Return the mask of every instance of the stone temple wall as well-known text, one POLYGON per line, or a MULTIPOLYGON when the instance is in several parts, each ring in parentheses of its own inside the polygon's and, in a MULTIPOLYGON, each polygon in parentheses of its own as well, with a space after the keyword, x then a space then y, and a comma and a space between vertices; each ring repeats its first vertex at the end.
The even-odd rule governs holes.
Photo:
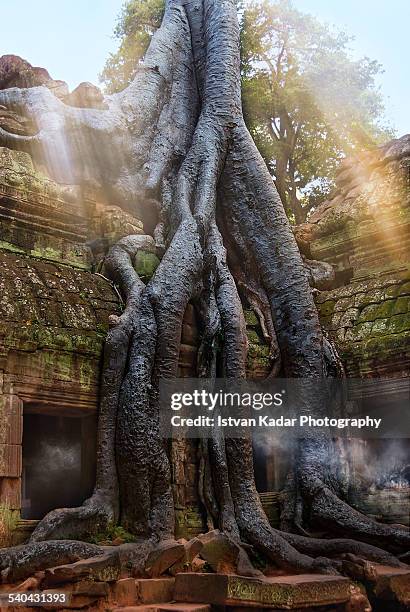
MULTIPOLYGON (((336 188, 332 198, 311 215, 308 223, 295 228, 295 234, 302 252, 308 257, 332 264, 335 271, 335 281, 324 291, 317 291, 315 297, 322 325, 337 346, 348 377, 389 379, 383 383, 392 401, 401 379, 410 377, 410 134, 375 150, 343 162, 336 180, 336 188)), ((349 501, 359 509, 382 520, 408 524, 410 513, 410 446, 408 440, 385 441, 353 440, 348 449, 351 489, 349 501)))
MULTIPOLYGON (((32 437, 39 449, 46 443, 45 434, 25 430, 23 424, 28 414, 52 417, 57 425, 62 417, 70 418, 77 428, 96 414, 99 371, 102 349, 107 329, 109 315, 118 311, 118 297, 112 286, 102 277, 92 273, 92 252, 86 244, 95 221, 97 204, 86 200, 76 188, 59 186, 34 170, 30 156, 2 148, 0 152, 0 402, 2 428, 0 434, 0 502, 24 514, 24 485, 23 438, 32 437)), ((45 474, 53 467, 51 456, 49 464, 42 467, 45 474)))
POLYGON ((107 282, 87 271, 71 268, 65 265, 6 252, 0 252, 0 282, 2 299, 0 305, 0 355, 2 416, 8 424, 0 443, 1 489, 2 499, 6 489, 12 508, 20 508, 22 461, 23 406, 42 413, 86 416, 96 412, 99 365, 109 314, 118 309, 116 296, 107 282))
POLYGON ((405 136, 379 149, 346 161, 342 165, 336 180, 336 189, 332 198, 311 215, 309 222, 296 228, 295 232, 300 248, 308 257, 332 264, 335 270, 335 280, 329 290, 318 293, 316 299, 322 323, 336 343, 345 365, 347 376, 374 377, 393 377, 408 376, 410 361, 410 136, 405 136))
MULTIPOLYGON (((68 419, 69 429, 78 430, 77 468, 88 473, 95 468, 90 451, 95 443, 99 377, 104 342, 108 327, 109 316, 122 311, 118 291, 99 273, 103 251, 125 235, 143 233, 142 222, 119 208, 105 202, 101 194, 84 193, 76 187, 58 185, 36 170, 29 155, 0 147, 0 498, 0 504, 23 516, 30 516, 30 478, 38 478, 38 497, 44 494, 42 487, 61 489, 61 500, 56 505, 62 505, 64 473, 69 480, 75 474, 62 471, 69 455, 57 457, 48 446, 46 437, 68 419), (32 455, 25 456, 25 449, 30 447, 32 455), (39 431, 29 430, 37 424, 39 431), (52 481, 53 467, 57 479, 52 481)), ((202 531, 198 494, 194 483, 197 478, 196 448, 188 445, 184 449, 172 448, 174 490, 181 533, 202 531)), ((179 370, 179 376, 195 376, 197 329, 193 307, 189 306, 185 314, 179 370)), ((154 255, 140 253, 134 263, 143 281, 151 277, 158 262, 154 255)), ((33 520, 22 520, 19 528, 23 534, 32 527, 33 520)), ((51 443, 57 444, 61 439, 57 435, 51 443)))
MULTIPOLYGON (((24 423, 42 423, 41 419, 51 418, 61 429, 65 418, 79 430, 77 452, 86 453, 84 439, 95 438, 95 419, 98 403, 98 383, 103 345, 108 326, 108 315, 120 312, 121 304, 115 288, 99 273, 101 252, 123 236, 144 231, 141 221, 104 200, 103 194, 83 192, 78 187, 57 185, 35 170, 28 155, 2 148, 0 152, 0 400, 0 503, 29 516, 27 472, 36 462, 35 435, 41 451, 42 432, 24 429, 24 423), (34 449, 31 459, 23 456, 29 441, 34 449)), ((340 173, 335 196, 312 215, 308 223, 294 229, 297 239, 305 257, 331 263, 336 270, 335 281, 324 291, 314 291, 322 323, 337 345, 349 376, 408 376, 410 352, 409 195, 409 141, 407 137, 362 159, 345 163, 340 173)), ((204 528, 197 490, 198 464, 196 444, 174 442, 171 449, 173 485, 177 514, 178 535, 193 535, 204 528)), ((249 345, 248 374, 253 377, 262 377, 270 370, 271 358, 255 313, 246 311, 249 345)), ((190 306, 185 314, 179 376, 194 376, 198 338, 194 309, 190 306)), ((153 256, 142 254, 136 262, 137 270, 146 280, 154 273, 157 262, 153 256)), ((262 496, 272 521, 278 520, 276 492, 272 488, 262 496)), ((273 474, 285 471, 286 462, 277 456, 269 470, 273 474)))

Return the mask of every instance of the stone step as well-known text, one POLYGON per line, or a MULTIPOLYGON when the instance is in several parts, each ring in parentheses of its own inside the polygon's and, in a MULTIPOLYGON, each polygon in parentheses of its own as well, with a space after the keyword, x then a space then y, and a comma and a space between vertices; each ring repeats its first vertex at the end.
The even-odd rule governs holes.
POLYGON ((195 603, 172 602, 168 603, 163 603, 143 605, 115 608, 114 607, 113 612, 211 612, 211 606, 207 604, 195 603))
POLYGON ((371 563, 365 563, 363 579, 370 596, 379 601, 390 602, 398 606, 398 609, 410 609, 410 568, 397 568, 371 563))
POLYGON ((349 579, 339 576, 310 575, 310 574, 274 577, 250 578, 236 575, 181 573, 176 576, 174 595, 174 599, 181 602, 206 603, 215 605, 245 607, 255 606, 259 609, 270 608, 291 610, 300 608, 317 607, 338 604, 349 601, 351 592, 351 583, 349 579))
POLYGON ((161 603, 165 603, 173 600, 173 595, 175 582, 174 578, 154 578, 152 579, 139 579, 135 580, 137 601, 143 604, 161 603))
POLYGON ((175 579, 170 577, 168 578, 136 579, 132 578, 126 578, 118 580, 112 587, 112 599, 117 605, 124 606, 133 606, 137 604, 153 604, 166 603, 172 601, 175 579))

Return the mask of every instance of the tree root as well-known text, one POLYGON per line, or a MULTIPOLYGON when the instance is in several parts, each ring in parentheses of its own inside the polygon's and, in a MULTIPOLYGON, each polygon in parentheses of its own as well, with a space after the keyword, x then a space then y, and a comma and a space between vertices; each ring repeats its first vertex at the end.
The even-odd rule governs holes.
POLYGON ((115 441, 116 423, 120 391, 128 353, 130 341, 138 311, 142 292, 145 287, 133 268, 133 259, 139 250, 155 252, 154 240, 149 236, 136 235, 125 238, 112 247, 105 260, 106 273, 118 283, 126 302, 123 313, 115 319, 106 339, 104 353, 101 387, 101 394, 98 423, 97 464, 96 482, 93 494, 81 507, 54 510, 47 514, 36 527, 31 536, 30 542, 55 539, 86 539, 90 534, 105 531, 109 525, 116 522, 119 517, 119 498, 115 451, 115 441))
POLYGON ((106 500, 100 493, 95 493, 92 497, 85 501, 82 506, 75 508, 66 508, 56 509, 50 512, 41 520, 32 533, 30 539, 31 543, 54 539, 66 540, 74 538, 78 540, 86 540, 91 534, 106 531, 109 525, 115 523, 115 512, 110 499, 106 500))
POLYGON ((406 566, 397 557, 380 548, 354 540, 342 538, 338 539, 329 539, 311 538, 296 534, 292 534, 281 531, 280 534, 284 539, 302 553, 307 554, 313 557, 319 556, 334 557, 343 559, 345 555, 352 554, 363 559, 395 567, 401 567, 406 566))
POLYGON ((292 534, 276 530, 270 526, 262 509, 259 498, 253 483, 252 451, 250 441, 246 440, 227 440, 227 450, 230 469, 230 484, 235 506, 236 518, 243 538, 265 554, 267 558, 282 567, 287 568, 291 571, 321 573, 343 573, 343 561, 346 555, 352 554, 360 558, 395 567, 402 567, 403 563, 390 553, 375 546, 358 541, 346 539, 321 539, 292 534))
POLYGON ((310 503, 311 521, 325 528, 330 533, 338 533, 380 546, 396 554, 410 549, 410 531, 405 527, 401 528, 390 525, 379 523, 357 511, 338 497, 327 487, 323 486, 322 490, 317 490, 310 503))
POLYGON ((47 541, 18 546, 4 549, 0 549, 0 565, 2 580, 3 583, 10 583, 22 580, 45 568, 66 563, 72 563, 84 559, 90 558, 104 553, 102 547, 77 541, 61 541, 47 541))
POLYGON ((153 539, 142 539, 134 543, 124 544, 117 546, 101 546, 75 541, 65 540, 38 542, 0 550, 0 569, 3 583, 14 583, 37 574, 41 586, 46 588, 55 585, 79 580, 106 581, 111 582, 117 580, 123 575, 139 577, 156 577, 162 575, 173 565, 184 559, 187 554, 187 547, 172 539, 159 542, 153 539))

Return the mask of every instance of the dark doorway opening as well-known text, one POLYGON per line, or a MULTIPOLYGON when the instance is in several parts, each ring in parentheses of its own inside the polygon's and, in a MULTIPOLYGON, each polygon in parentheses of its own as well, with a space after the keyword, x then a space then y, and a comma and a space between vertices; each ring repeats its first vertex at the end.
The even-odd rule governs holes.
MULTIPOLYGON (((28 406, 24 413, 23 444, 23 464, 22 519, 41 519, 50 510, 63 507, 74 507, 81 504, 92 492, 95 480, 96 416, 62 416, 54 414, 45 414, 40 410, 28 406)), ((57 411, 61 414, 62 408, 57 411)))
POLYGON ((264 435, 262 434, 254 437, 253 442, 253 447, 254 469, 256 488, 259 493, 272 492, 279 492, 285 487, 286 479, 292 464, 292 444, 290 440, 285 440, 283 436, 275 436, 271 434, 264 435))

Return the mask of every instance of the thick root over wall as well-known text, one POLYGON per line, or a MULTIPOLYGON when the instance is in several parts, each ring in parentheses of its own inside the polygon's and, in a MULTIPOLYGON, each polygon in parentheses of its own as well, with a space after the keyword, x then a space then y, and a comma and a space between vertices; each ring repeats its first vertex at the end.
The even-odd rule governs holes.
MULTIPOLYGON (((105 99, 106 110, 78 109, 64 105, 46 87, 0 91, 0 104, 34 118, 40 132, 34 137, 17 136, 0 129, 0 144, 30 151, 35 159, 44 160, 58 181, 81 183, 94 180, 116 201, 155 226, 152 236, 129 236, 112 247, 105 260, 105 272, 120 289, 126 306, 121 316, 112 318, 104 354, 101 384, 96 487, 93 496, 79 508, 54 510, 36 528, 28 545, 0 551, 0 564, 4 580, 20 580, 38 570, 92 558, 88 565, 109 563, 143 573, 149 551, 175 534, 169 458, 158 432, 159 379, 177 377, 183 315, 189 302, 194 303, 200 316, 202 336, 198 373, 207 377, 244 378, 247 349, 243 304, 253 306, 277 359, 272 372, 311 381, 311 393, 300 399, 303 409, 326 412, 329 400, 316 382, 336 368, 321 329, 305 269, 274 183, 243 122, 240 92, 239 31, 235 0, 167 0, 162 26, 154 36, 144 61, 129 88, 105 99), (115 552, 78 542, 118 521, 139 540, 115 552), (133 268, 133 259, 140 248, 160 254, 162 260, 152 280, 145 286, 133 268), (53 159, 66 159, 68 150, 69 168, 53 167, 53 159)), ((279 567, 298 572, 345 572, 344 559, 367 559, 398 566, 396 555, 409 549, 410 535, 404 528, 381 525, 355 511, 341 499, 327 471, 331 441, 319 435, 299 441, 291 482, 295 494, 287 506, 288 527, 302 531, 299 519, 303 515, 322 530, 354 539, 317 539, 273 529, 266 518, 255 487, 251 443, 245 439, 226 440, 218 433, 203 446, 201 492, 210 525, 218 528, 239 545, 246 542, 242 566, 253 572, 245 551, 250 545, 279 567)))

